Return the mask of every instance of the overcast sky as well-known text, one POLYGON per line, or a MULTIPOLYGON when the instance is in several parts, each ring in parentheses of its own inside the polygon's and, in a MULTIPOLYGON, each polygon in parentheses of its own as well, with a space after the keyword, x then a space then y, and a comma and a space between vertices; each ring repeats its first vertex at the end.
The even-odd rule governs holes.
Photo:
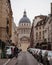
POLYGON ((50 14, 50 4, 52 1, 52 0, 11 0, 11 5, 13 13, 14 21, 16 24, 17 26, 19 22, 19 21, 21 18, 22 16, 23 18, 23 13, 25 9, 27 13, 27 18, 28 16, 31 21, 32 23, 32 19, 33 20, 35 16, 42 14, 42 15, 46 15, 50 14))

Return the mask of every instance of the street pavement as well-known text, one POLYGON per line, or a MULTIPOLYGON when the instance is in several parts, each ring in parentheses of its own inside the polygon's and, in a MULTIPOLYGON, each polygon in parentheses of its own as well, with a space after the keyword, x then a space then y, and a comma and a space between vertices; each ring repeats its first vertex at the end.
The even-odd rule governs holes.
MULTIPOLYGON (((0 59, 0 65, 44 65, 40 63, 32 56, 33 55, 26 51, 26 52, 21 52, 19 53, 17 58, 15 57, 11 59, 11 58, 9 62, 7 60, 9 60, 9 59, 0 59), (7 61, 7 62, 6 61, 7 61), (6 63, 5 63, 6 62, 6 63)), ((52 60, 50 60, 50 65, 52 65, 52 60)))
POLYGON ((50 65, 52 65, 52 58, 50 61, 50 65))
POLYGON ((17 63, 17 59, 19 58, 15 58, 15 57, 11 59, 6 65, 15 65, 17 63))
MULTIPOLYGON (((14 65, 40 65, 40 63, 38 63, 36 59, 28 52, 21 52, 18 57, 17 63, 14 65)), ((42 64, 41 63, 41 65, 42 65, 42 64)))
MULTIPOLYGON (((21 52, 19 53, 17 59, 16 57, 12 58, 7 64, 4 65, 43 65, 41 64, 32 56, 33 55, 28 52, 21 52)), ((0 63, 0 65, 1 65, 1 64, 0 63)))

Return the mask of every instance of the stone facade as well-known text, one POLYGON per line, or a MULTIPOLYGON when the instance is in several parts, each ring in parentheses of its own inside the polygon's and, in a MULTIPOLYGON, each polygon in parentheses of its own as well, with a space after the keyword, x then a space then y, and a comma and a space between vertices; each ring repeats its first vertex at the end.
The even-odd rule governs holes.
MULTIPOLYGON (((34 42, 33 43, 35 44, 33 46, 36 46, 36 43, 40 43, 39 46, 42 46, 42 48, 44 47, 44 49, 46 48, 46 49, 51 50, 52 49, 52 3, 51 3, 51 13, 48 16, 40 15, 40 16, 35 16, 34 20, 33 20, 32 28, 31 29, 33 30, 30 32, 33 33, 33 35, 31 34, 32 37, 31 38, 33 38, 33 40, 34 42), (34 35, 34 36, 33 35, 34 35)), ((32 40, 32 39, 31 40, 32 40)), ((32 44, 31 44, 32 45, 32 44)))
POLYGON ((45 37, 44 38, 45 34, 45 26, 47 18, 47 16, 41 15, 37 16, 36 15, 33 21, 32 27, 31 30, 32 28, 31 35, 31 39, 32 37, 31 41, 33 41, 33 43, 31 43, 31 45, 36 46, 37 43, 42 43, 44 41, 45 37))
POLYGON ((50 7, 51 11, 51 16, 52 14, 52 2, 51 5, 51 9, 50 7))
POLYGON ((18 45, 18 33, 16 24, 13 22, 12 23, 12 37, 11 35, 12 44, 17 45, 18 45))
POLYGON ((51 43, 51 50, 52 48, 52 2, 51 5, 51 12, 48 16, 48 18, 47 22, 45 26, 45 38, 47 41, 47 43, 48 41, 50 45, 51 43))
POLYGON ((10 0, 0 0, 0 39, 4 41, 5 43, 7 39, 8 41, 9 37, 11 37, 12 29, 12 18, 13 20, 12 16, 12 12, 10 0))
POLYGON ((20 45, 22 49, 22 50, 26 50, 28 47, 30 43, 30 35, 31 27, 31 23, 27 16, 26 15, 26 11, 24 11, 24 14, 22 18, 19 22, 18 30, 19 36, 19 42, 18 42, 20 45), (25 47, 25 48, 24 49, 24 47, 25 47))

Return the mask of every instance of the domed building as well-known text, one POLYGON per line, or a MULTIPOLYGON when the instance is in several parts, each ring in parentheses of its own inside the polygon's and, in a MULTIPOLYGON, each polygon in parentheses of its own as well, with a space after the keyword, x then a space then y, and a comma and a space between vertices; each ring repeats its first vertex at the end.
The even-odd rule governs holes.
POLYGON ((18 28, 19 36, 19 42, 18 42, 20 45, 23 51, 27 50, 28 47, 30 43, 30 37, 31 25, 30 19, 27 17, 26 12, 25 10, 23 16, 21 19, 20 19, 18 28))

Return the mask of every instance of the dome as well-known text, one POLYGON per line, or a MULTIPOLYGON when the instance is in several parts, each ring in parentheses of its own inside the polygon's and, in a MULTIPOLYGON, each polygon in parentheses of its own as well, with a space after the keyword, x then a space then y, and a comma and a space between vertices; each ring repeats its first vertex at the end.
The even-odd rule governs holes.
POLYGON ((23 16, 20 20, 19 23, 30 23, 30 21, 26 14, 26 11, 24 11, 24 15, 23 16))

